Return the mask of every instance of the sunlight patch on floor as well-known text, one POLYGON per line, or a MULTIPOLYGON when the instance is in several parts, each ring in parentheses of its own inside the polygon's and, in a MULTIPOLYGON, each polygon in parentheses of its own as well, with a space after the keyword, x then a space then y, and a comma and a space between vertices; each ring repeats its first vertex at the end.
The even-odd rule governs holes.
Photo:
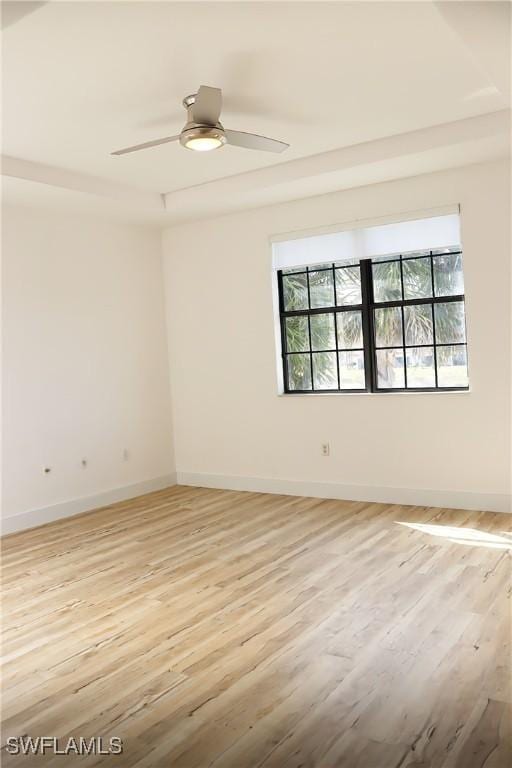
POLYGON ((398 521, 395 521, 397 524, 434 536, 446 539, 452 543, 462 544, 468 546, 480 546, 498 549, 512 549, 512 533, 506 532, 500 532, 500 534, 495 534, 472 528, 467 528, 455 526, 448 526, 433 524, 414 523, 398 521))

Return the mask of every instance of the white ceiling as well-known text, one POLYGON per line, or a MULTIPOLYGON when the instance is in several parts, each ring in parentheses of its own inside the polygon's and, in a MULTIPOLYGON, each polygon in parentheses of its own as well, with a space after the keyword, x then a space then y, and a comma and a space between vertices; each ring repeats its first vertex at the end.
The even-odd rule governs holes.
POLYGON ((508 3, 356 2, 181 2, 120 2, 20 3, 26 11, 5 14, 3 40, 3 154, 26 162, 26 168, 61 170, 80 177, 131 187, 175 200, 178 191, 198 188, 207 183, 273 166, 278 180, 280 166, 289 168, 290 162, 338 149, 509 108, 509 30, 507 26, 508 3), (110 157, 113 149, 179 132, 184 122, 183 97, 204 83, 224 89, 223 124, 228 127, 265 134, 292 144, 284 155, 272 155, 231 147, 207 154, 189 152, 176 143, 121 157, 110 157))

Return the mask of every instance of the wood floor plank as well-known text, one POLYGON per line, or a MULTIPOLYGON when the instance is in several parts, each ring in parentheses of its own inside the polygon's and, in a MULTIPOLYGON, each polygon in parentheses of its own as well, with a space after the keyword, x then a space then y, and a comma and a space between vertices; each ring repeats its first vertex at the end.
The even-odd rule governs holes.
POLYGON ((126 768, 508 768, 512 764, 511 606, 511 517, 493 513, 318 499, 177 486, 3 538, 2 543, 3 600, 2 673, 2 765, 8 766, 121 765, 126 768), (123 755, 57 756, 47 749, 46 754, 10 755, 5 746, 9 736, 57 736, 61 747, 70 738, 121 737, 123 755))

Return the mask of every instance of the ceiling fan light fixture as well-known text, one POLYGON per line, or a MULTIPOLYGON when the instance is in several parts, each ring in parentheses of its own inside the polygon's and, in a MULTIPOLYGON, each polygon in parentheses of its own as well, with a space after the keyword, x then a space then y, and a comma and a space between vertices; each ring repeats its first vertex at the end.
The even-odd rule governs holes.
POLYGON ((226 142, 226 138, 223 131, 216 127, 196 127, 184 131, 180 137, 180 143, 188 149, 201 152, 210 151, 222 147, 226 142))
POLYGON ((222 146, 223 142, 219 138, 215 137, 197 137, 197 138, 189 138, 185 144, 186 148, 201 152, 214 150, 222 146))

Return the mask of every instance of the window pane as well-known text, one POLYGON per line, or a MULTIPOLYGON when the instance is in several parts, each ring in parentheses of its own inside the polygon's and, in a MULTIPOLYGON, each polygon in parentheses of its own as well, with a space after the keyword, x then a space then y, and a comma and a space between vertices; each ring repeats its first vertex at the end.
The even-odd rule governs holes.
POLYGON ((397 256, 392 254, 391 255, 377 256, 373 258, 372 259, 372 263, 377 263, 384 262, 395 261, 397 260, 397 256))
POLYGON ((311 390, 311 379, 310 354, 294 354, 292 355, 287 355, 288 381, 288 388, 291 390, 311 390))
POLYGON ((323 353, 313 353, 313 365, 314 389, 338 389, 336 352, 325 352, 323 353))
POLYGON ((410 260, 404 260, 402 264, 404 285, 404 298, 407 300, 421 298, 427 298, 432 296, 432 282, 430 257, 424 258, 417 258, 410 260))
POLYGON ((445 346, 437 347, 436 353, 437 357, 438 377, 438 385, 441 387, 464 387, 468 386, 467 356, 467 350, 465 345, 459 346, 445 346))
POLYGON ((333 263, 319 263, 312 266, 310 266, 310 270, 314 271, 319 270, 331 269, 332 271, 333 263))
POLYGON ((432 307, 429 303, 428 305, 413 305, 404 307, 405 333, 406 345, 414 346, 433 343, 433 334, 432 307))
POLYGON ((393 262, 372 263, 374 292, 374 299, 376 302, 402 300, 401 286, 400 264, 397 260, 393 262))
POLYGON ((339 312, 336 319, 337 325, 338 345, 338 349, 363 348, 362 314, 360 311, 349 312, 339 312))
POLYGON ((311 304, 311 308, 329 307, 334 306, 334 288, 333 271, 332 270, 314 271, 309 272, 310 298, 311 304))
POLYGON ((335 262, 334 265, 336 267, 357 266, 359 265, 359 259, 347 259, 349 260, 344 260, 335 262))
POLYGON ((296 317, 290 317, 286 318, 286 346, 288 352, 294 352, 309 351, 309 338, 308 319, 304 316, 298 316, 296 317))
POLYGON ((450 253, 456 253, 460 252, 460 245, 458 246, 453 246, 437 249, 432 250, 433 255, 442 255, 450 253))
POLYGON ((414 347, 406 350, 407 380, 407 388, 424 387, 435 387, 435 381, 434 356, 433 347, 414 347))
POLYGON ((402 254, 402 258, 405 259, 411 259, 417 257, 421 257, 429 255, 429 252, 424 251, 426 250, 422 250, 420 251, 413 251, 407 252, 402 254))
POLYGON ((341 306, 345 305, 362 304, 360 266, 352 266, 335 270, 336 280, 336 292, 337 304, 341 306))
POLYGON ((364 353, 361 351, 351 351, 349 352, 339 352, 340 389, 365 389, 365 380, 364 353))
POLYGON ((464 285, 462 269, 462 254, 443 254, 433 258, 434 274, 434 280, 435 296, 463 295, 464 291, 464 285))
POLYGON ((436 342, 439 344, 449 344, 457 342, 465 342, 465 325, 464 302, 459 302, 441 303, 435 304, 435 310, 436 342))
POLYGON ((302 274, 283 275, 283 289, 284 307, 285 311, 299 310, 308 308, 307 276, 305 273, 302 274))
POLYGON ((399 307, 376 309, 374 314, 375 320, 375 338, 377 347, 396 346, 402 345, 403 341, 402 334, 402 313, 399 307))
POLYGON ((377 360, 378 387, 387 389, 398 388, 403 388, 405 384, 404 369, 403 350, 377 350, 377 360))
POLYGON ((331 312, 324 314, 310 315, 311 331, 311 342, 313 350, 336 350, 334 316, 331 312))

